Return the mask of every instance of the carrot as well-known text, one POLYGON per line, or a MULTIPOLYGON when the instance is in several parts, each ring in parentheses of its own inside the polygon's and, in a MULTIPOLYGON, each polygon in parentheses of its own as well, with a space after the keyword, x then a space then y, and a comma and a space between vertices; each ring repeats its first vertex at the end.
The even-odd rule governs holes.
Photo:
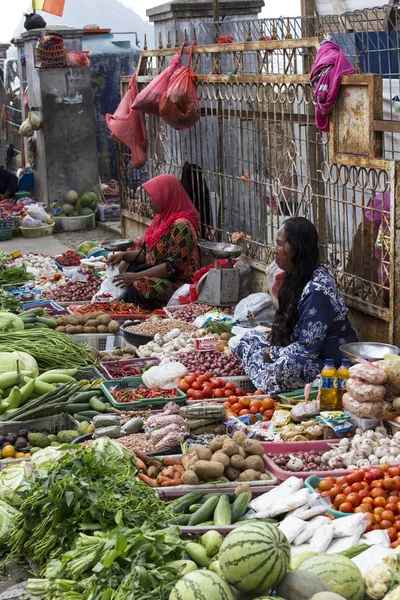
POLYGON ((147 475, 150 477, 155 479, 157 477, 158 469, 154 466, 150 466, 147 470, 147 475))
POLYGON ((144 471, 146 474, 147 468, 145 464, 140 458, 136 457, 136 465, 137 469, 144 471))
POLYGON ((157 483, 155 479, 153 479, 142 473, 138 473, 138 475, 139 479, 148 485, 152 487, 156 487, 157 485, 157 483))
POLYGON ((150 459, 149 458, 144 452, 136 450, 135 453, 137 457, 141 460, 147 465, 148 465, 150 459))
POLYGON ((172 457, 168 457, 168 456, 163 459, 163 465, 167 467, 172 466, 181 466, 181 462, 177 459, 172 457))
POLYGON ((188 470, 190 461, 191 460, 191 456, 187 454, 185 455, 183 455, 181 459, 181 464, 185 470, 185 471, 188 470))

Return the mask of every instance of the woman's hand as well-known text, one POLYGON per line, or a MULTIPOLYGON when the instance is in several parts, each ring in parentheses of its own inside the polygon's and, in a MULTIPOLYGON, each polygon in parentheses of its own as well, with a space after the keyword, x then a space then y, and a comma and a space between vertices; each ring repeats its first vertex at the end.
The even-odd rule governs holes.
POLYGON ((109 254, 106 263, 112 266, 115 266, 119 264, 123 261, 125 260, 125 253, 123 252, 115 252, 117 253, 113 253, 109 254))
POLYGON ((140 273, 132 273, 126 272, 114 277, 113 282, 118 286, 129 286, 133 284, 136 279, 140 276, 140 273))

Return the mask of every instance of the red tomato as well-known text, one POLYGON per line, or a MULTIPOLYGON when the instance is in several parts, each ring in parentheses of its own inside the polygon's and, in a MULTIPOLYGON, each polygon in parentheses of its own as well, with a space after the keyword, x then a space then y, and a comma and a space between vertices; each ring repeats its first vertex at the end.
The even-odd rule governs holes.
POLYGON ((188 383, 183 380, 182 379, 178 387, 182 392, 187 393, 187 392, 190 388, 190 387, 189 383, 188 383))
POLYGON ((245 392, 240 388, 236 388, 235 391, 235 395, 240 396, 245 396, 245 392))
POLYGON ((346 501, 350 502, 355 508, 361 504, 361 500, 358 494, 354 492, 351 492, 347 497, 346 501))
POLYGON ((352 504, 349 502, 345 502, 339 505, 339 511, 342 512, 349 513, 353 512, 354 508, 352 504))
POLYGON ((213 390, 211 386, 209 385, 203 385, 202 391, 205 398, 212 398, 213 396, 213 390))
POLYGON ((203 394, 201 390, 195 390, 194 393, 193 397, 198 400, 199 399, 204 399, 204 398, 203 394))

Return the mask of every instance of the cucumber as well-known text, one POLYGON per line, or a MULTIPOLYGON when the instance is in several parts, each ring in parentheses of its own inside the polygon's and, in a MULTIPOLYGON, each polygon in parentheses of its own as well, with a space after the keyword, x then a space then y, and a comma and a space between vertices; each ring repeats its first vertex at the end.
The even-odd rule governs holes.
POLYGON ((214 513, 214 522, 216 526, 226 526, 231 525, 232 521, 232 509, 229 502, 229 497, 224 494, 219 499, 216 507, 214 513))
POLYGON ((219 496, 215 495, 209 498, 195 513, 191 515, 189 522, 189 526, 194 526, 205 521, 209 521, 212 516, 218 503, 218 497, 219 496))
POLYGON ((184 495, 184 496, 170 502, 168 505, 173 511, 176 514, 182 513, 186 511, 191 505, 191 504, 198 503, 202 497, 201 492, 192 492, 184 495))
POLYGON ((90 405, 92 409, 98 412, 103 413, 107 411, 107 406, 96 396, 95 396, 90 399, 90 405))
POLYGON ((81 413, 82 411, 86 411, 91 410, 91 405, 88 403, 73 403, 69 404, 66 404, 65 409, 67 413, 72 415, 76 413, 81 413))
POLYGON ((249 503, 251 499, 250 493, 245 491, 238 495, 238 496, 235 500, 232 506, 232 524, 240 520, 246 512, 249 503))

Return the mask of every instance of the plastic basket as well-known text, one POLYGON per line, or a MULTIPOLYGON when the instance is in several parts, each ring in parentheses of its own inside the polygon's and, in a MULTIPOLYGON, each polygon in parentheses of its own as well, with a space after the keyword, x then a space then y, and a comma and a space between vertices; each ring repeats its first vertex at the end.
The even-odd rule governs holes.
POLYGON ((130 377, 119 380, 105 381, 101 383, 101 389, 113 406, 122 410, 124 409, 150 407, 161 407, 172 401, 179 405, 184 405, 186 401, 186 395, 182 391, 178 389, 178 397, 170 398, 163 398, 163 397, 152 399, 147 399, 134 402, 121 403, 117 402, 111 392, 112 389, 121 389, 125 387, 124 383, 128 384, 127 389, 132 389, 137 387, 143 383, 142 377, 130 377))
POLYGON ((38 238, 50 235, 52 234, 55 226, 54 222, 53 224, 39 227, 35 227, 29 228, 20 226, 20 230, 24 238, 38 238))
POLYGON ((12 239, 14 228, 0 228, 0 241, 4 241, 12 239))
POLYGON ((117 336, 113 334, 76 334, 71 336, 74 341, 82 344, 86 344, 90 347, 95 348, 98 352, 105 351, 112 348, 118 347, 122 348, 128 344, 122 336, 117 336))
POLYGON ((113 379, 108 370, 108 368, 117 365, 121 362, 123 362, 123 365, 133 365, 139 367, 144 367, 149 364, 153 366, 160 364, 160 359, 156 357, 150 357, 148 358, 141 358, 107 362, 101 364, 100 368, 103 373, 103 378, 109 380, 113 380, 113 379))
MULTIPOLYGON (((305 483, 305 487, 309 489, 312 493, 317 493, 316 488, 318 487, 319 483, 323 478, 321 478, 316 475, 312 475, 306 479, 305 483)), ((329 513, 333 515, 335 518, 339 518, 346 517, 352 514, 353 513, 344 513, 336 510, 330 507, 329 512, 329 513)))
POLYGON ((106 378, 104 376, 96 367, 90 366, 88 367, 84 367, 80 368, 74 377, 77 381, 86 380, 92 381, 103 380, 106 378))

